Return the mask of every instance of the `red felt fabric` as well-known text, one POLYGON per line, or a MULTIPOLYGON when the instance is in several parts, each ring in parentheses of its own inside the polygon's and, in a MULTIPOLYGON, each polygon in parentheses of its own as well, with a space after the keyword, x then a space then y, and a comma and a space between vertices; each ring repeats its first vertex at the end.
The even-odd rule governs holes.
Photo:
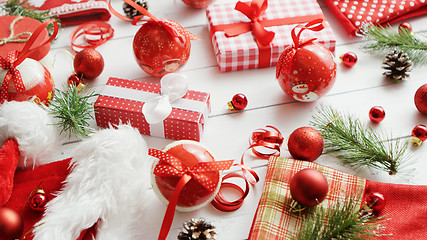
POLYGON ((382 194, 386 200, 385 208, 380 213, 381 215, 385 215, 387 220, 382 223, 385 228, 381 237, 377 238, 381 240, 390 239, 400 239, 423 240, 427 239, 427 186, 421 185, 411 185, 395 184, 375 182, 366 180, 364 199, 365 199, 372 193, 377 192, 382 194))
POLYGON ((348 34, 355 36, 358 32, 360 27, 365 23, 371 23, 383 25, 407 19, 413 17, 427 15, 427 1, 423 0, 375 0, 353 1, 323 0, 333 14, 346 30, 348 34))
POLYGON ((7 139, 4 143, 0 150, 0 206, 4 205, 9 199, 11 195, 13 186, 14 177, 14 173, 16 169, 19 159, 19 152, 18 143, 13 139, 7 139))
MULTIPOLYGON (((38 212, 31 209, 28 203, 32 192, 39 187, 45 191, 48 198, 50 200, 54 198, 56 193, 62 188, 63 183, 70 171, 69 165, 71 159, 66 159, 61 161, 55 162, 38 167, 34 169, 30 169, 18 171, 15 172, 13 191, 9 200, 4 206, 11 208, 18 212, 24 220, 24 229, 23 234, 32 229, 35 223, 36 223, 42 218, 43 212, 38 212)), ((86 240, 92 239, 92 235, 95 232, 93 228, 86 231, 81 235, 79 239, 86 240)), ((28 234, 25 239, 30 240, 33 238, 32 234, 28 234)))

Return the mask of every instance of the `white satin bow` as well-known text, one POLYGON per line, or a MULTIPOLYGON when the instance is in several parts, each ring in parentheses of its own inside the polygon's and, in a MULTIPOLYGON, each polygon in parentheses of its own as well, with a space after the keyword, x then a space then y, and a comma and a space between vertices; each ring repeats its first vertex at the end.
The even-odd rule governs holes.
POLYGON ((186 94, 188 90, 188 84, 186 76, 176 73, 169 73, 161 78, 160 82, 161 86, 161 95, 148 100, 144 104, 142 108, 142 112, 146 120, 150 124, 154 124, 159 123, 166 119, 170 114, 172 112, 172 108, 171 104, 172 102, 182 98, 186 94))

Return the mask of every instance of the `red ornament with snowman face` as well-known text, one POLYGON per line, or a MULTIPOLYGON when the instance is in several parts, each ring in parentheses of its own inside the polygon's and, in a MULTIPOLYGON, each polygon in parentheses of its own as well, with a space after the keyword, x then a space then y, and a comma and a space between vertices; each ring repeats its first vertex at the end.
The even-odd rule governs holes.
POLYGON ((292 31, 292 36, 294 44, 285 49, 281 55, 277 64, 276 71, 276 76, 283 91, 289 96, 298 101, 305 102, 311 102, 315 101, 326 94, 333 85, 336 75, 336 69, 337 65, 334 60, 332 52, 320 44, 312 42, 316 39, 311 39, 300 41, 301 32, 306 29, 314 31, 319 31, 324 29, 323 20, 319 19, 308 23, 304 26, 298 24, 292 31), (294 33, 297 27, 303 28, 298 34, 294 33))

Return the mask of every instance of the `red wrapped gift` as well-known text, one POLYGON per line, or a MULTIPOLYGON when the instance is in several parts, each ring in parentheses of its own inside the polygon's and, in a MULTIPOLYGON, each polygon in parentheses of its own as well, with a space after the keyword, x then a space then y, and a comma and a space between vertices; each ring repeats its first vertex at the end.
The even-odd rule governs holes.
MULTIPOLYGON (((49 16, 57 16, 61 19, 61 24, 66 25, 74 25, 83 23, 88 21, 97 20, 107 21, 111 16, 111 15, 108 9, 107 0, 60 0, 62 1, 54 0, 27 0, 28 4, 40 10, 49 10, 49 16)), ((0 3, 5 3, 9 0, 0 0, 0 3)))
MULTIPOLYGON (((278 58, 285 48, 292 43, 291 35, 291 31, 297 24, 304 24, 315 19, 325 19, 321 9, 316 0, 291 0, 286 2, 286 4, 279 0, 270 0, 267 5, 267 0, 254 0, 251 2, 239 2, 236 4, 215 4, 208 6, 206 13, 209 22, 209 26, 212 44, 216 56, 220 71, 229 71, 272 66, 276 65, 278 58)), ((323 31, 314 33, 308 31, 302 34, 302 39, 316 37, 318 42, 324 44, 325 47, 334 52, 335 48, 335 37, 328 23, 325 21, 326 28, 323 31)))
MULTIPOLYGON (((155 99, 161 99, 161 85, 137 81, 114 78, 110 78, 97 100, 95 104, 95 113, 97 125, 101 127, 107 127, 111 124, 116 125, 120 123, 129 123, 143 134, 171 139, 187 139, 199 141, 203 131, 203 127, 210 111, 210 94, 191 90, 185 91, 184 96, 171 102, 171 112, 165 116, 164 120, 157 123, 153 123, 149 124, 146 120, 150 121, 158 115, 152 116, 143 113, 143 106, 155 99)), ((169 75, 173 77, 173 74, 167 74, 164 78, 169 75)))

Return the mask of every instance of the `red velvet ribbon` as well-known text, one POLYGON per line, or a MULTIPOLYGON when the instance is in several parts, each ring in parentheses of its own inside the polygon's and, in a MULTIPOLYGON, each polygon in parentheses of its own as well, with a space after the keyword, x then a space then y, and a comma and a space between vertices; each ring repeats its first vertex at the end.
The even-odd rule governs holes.
POLYGON ((239 164, 235 164, 232 166, 237 166, 241 168, 243 174, 236 173, 234 172, 226 174, 223 178, 220 190, 211 203, 218 210, 227 212, 236 210, 242 206, 244 200, 247 196, 249 192, 249 183, 253 185, 259 181, 259 177, 254 170, 244 164, 244 155, 250 148, 256 156, 266 160, 271 156, 280 154, 280 147, 282 144, 284 139, 279 130, 272 126, 267 126, 263 129, 258 129, 253 132, 250 141, 250 145, 247 150, 243 154, 239 164), (223 195, 221 190, 225 188, 231 188, 237 190, 241 197, 234 201, 228 201, 223 195), (239 185, 224 181, 230 178, 239 178, 245 180, 245 189, 243 190, 239 185))
POLYGON ((114 35, 114 30, 111 25, 105 22, 101 21, 91 21, 80 25, 74 29, 71 35, 71 46, 75 52, 76 48, 81 49, 90 48, 94 49, 99 46, 111 39, 114 35), (75 43, 80 37, 84 37, 83 38, 88 45, 82 45, 75 43))
POLYGON ((212 182, 205 173, 217 172, 221 170, 228 170, 232 165, 234 160, 207 162, 200 162, 190 168, 186 166, 178 159, 160 150, 150 148, 148 154, 159 159, 159 163, 155 167, 153 172, 157 176, 181 177, 175 188, 170 199, 162 224, 158 239, 166 239, 174 217, 175 210, 180 194, 184 186, 192 179, 194 179, 210 192, 214 192, 217 183, 212 182))
POLYGON ((278 26, 290 24, 301 23, 313 20, 313 19, 324 18, 323 14, 311 15, 299 17, 294 17, 275 19, 259 19, 268 7, 267 0, 254 0, 251 2, 238 2, 235 7, 235 9, 241 12, 251 20, 251 22, 244 22, 220 25, 215 26, 211 25, 210 32, 212 38, 213 34, 218 31, 224 31, 226 37, 233 37, 251 31, 255 38, 259 52, 259 67, 266 67, 270 66, 271 58, 271 47, 269 45, 274 38, 275 33, 265 29, 265 27, 278 26))
POLYGON ((10 82, 13 82, 17 93, 25 91, 25 87, 20 73, 16 67, 20 65, 28 56, 53 40, 56 36, 58 32, 58 24, 54 21, 48 20, 43 23, 38 27, 36 29, 26 43, 21 51, 13 51, 8 53, 6 59, 0 57, 0 67, 7 71, 0 89, 0 103, 9 100, 9 90, 10 82), (50 23, 54 24, 54 31, 49 39, 45 40, 41 45, 30 49, 33 45, 36 40, 41 33, 50 23))

